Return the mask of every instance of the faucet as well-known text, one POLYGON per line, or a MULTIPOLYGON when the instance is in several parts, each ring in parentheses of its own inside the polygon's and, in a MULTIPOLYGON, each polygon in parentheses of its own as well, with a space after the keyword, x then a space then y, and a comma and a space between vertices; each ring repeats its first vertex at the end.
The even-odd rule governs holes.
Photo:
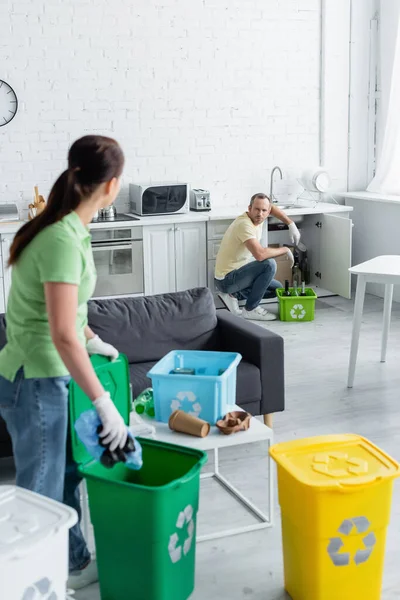
POLYGON ((281 181, 283 178, 283 176, 281 168, 279 166, 275 166, 272 170, 271 172, 270 187, 270 197, 271 203, 276 203, 279 201, 275 200, 274 199, 273 193, 273 189, 274 177, 275 171, 278 171, 280 175, 281 181))

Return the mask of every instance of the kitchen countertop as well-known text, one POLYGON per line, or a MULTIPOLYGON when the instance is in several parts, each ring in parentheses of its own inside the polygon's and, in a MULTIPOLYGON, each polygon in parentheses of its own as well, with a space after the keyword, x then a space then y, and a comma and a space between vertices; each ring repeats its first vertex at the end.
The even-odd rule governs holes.
POLYGON ((345 192, 340 195, 347 200, 352 200, 352 199, 369 201, 372 202, 381 203, 400 204, 400 196, 392 195, 387 195, 376 193, 369 192, 365 191, 357 191, 353 192, 345 192))
MULTIPOLYGON (((300 202, 298 206, 286 209, 283 211, 289 216, 296 216, 316 214, 341 213, 351 212, 353 208, 346 205, 340 205, 333 203, 325 203, 321 202, 316 205, 313 203, 300 202)), ((209 220, 226 220, 235 218, 245 211, 248 207, 238 208, 231 208, 226 208, 213 209, 209 214, 209 220)))
MULTIPOLYGON (((221 220, 232 220, 245 211, 247 207, 227 207, 213 209, 208 212, 196 212, 192 211, 188 213, 162 216, 140 217, 134 221, 114 221, 91 223, 90 230, 109 228, 134 227, 152 225, 160 225, 173 223, 194 222, 203 222, 221 220)), ((308 203, 302 202, 297 207, 285 209, 285 213, 289 216, 296 216, 316 214, 341 213, 351 212, 353 207, 345 205, 339 205, 332 203, 308 203)), ((16 233, 24 223, 23 221, 18 221, 14 222, 0 222, 0 234, 16 233)))

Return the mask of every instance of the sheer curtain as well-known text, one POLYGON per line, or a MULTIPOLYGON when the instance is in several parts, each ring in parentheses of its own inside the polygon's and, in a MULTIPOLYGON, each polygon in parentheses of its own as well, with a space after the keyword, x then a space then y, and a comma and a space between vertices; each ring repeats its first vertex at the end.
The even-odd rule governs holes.
MULTIPOLYGON (((397 21, 397 33, 394 52, 393 67, 390 88, 390 92, 387 110, 387 114, 381 153, 377 162, 377 168, 375 176, 367 188, 369 192, 381 193, 400 196, 400 18, 397 21)), ((386 60, 385 56, 381 53, 381 60, 386 60)))

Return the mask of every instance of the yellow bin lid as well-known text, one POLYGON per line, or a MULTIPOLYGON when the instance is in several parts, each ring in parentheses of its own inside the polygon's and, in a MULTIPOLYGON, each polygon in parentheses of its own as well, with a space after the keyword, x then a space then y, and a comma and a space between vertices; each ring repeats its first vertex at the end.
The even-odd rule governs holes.
POLYGON ((357 486, 374 484, 383 479, 400 477, 400 464, 368 440, 355 434, 334 435, 320 436, 276 444, 271 447, 270 452, 272 457, 278 464, 282 468, 298 481, 307 486, 319 488, 340 488, 344 490, 352 491, 357 486))

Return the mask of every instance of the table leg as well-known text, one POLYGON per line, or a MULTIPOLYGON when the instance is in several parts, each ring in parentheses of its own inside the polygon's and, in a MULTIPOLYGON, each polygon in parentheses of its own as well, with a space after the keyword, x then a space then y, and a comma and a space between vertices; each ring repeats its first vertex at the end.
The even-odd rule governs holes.
POLYGON ((363 308, 366 283, 365 277, 362 275, 358 275, 353 321, 352 334, 350 357, 348 375, 348 382, 347 387, 352 388, 353 386, 358 349, 360 331, 361 325, 363 308))
POLYGON ((218 475, 219 473, 219 453, 218 448, 215 448, 214 451, 214 475, 218 475))
POLYGON ((392 303, 393 295, 393 284, 386 284, 385 287, 384 308, 383 319, 382 342, 381 343, 381 362, 386 362, 386 354, 388 338, 390 324, 392 303))
POLYGON ((265 414, 263 415, 264 425, 272 429, 273 427, 273 414, 265 414))
MULTIPOLYGON (((201 475, 201 479, 204 479, 213 477, 227 491, 259 521, 251 525, 241 526, 233 529, 229 529, 204 535, 197 536, 197 542, 207 541, 259 530, 271 527, 273 518, 273 492, 272 469, 272 460, 268 453, 268 492, 269 501, 268 514, 266 514, 261 510, 251 501, 247 498, 220 473, 219 468, 219 460, 218 447, 214 451, 214 473, 208 473, 201 475)), ((268 452, 272 440, 268 440, 268 452)))

